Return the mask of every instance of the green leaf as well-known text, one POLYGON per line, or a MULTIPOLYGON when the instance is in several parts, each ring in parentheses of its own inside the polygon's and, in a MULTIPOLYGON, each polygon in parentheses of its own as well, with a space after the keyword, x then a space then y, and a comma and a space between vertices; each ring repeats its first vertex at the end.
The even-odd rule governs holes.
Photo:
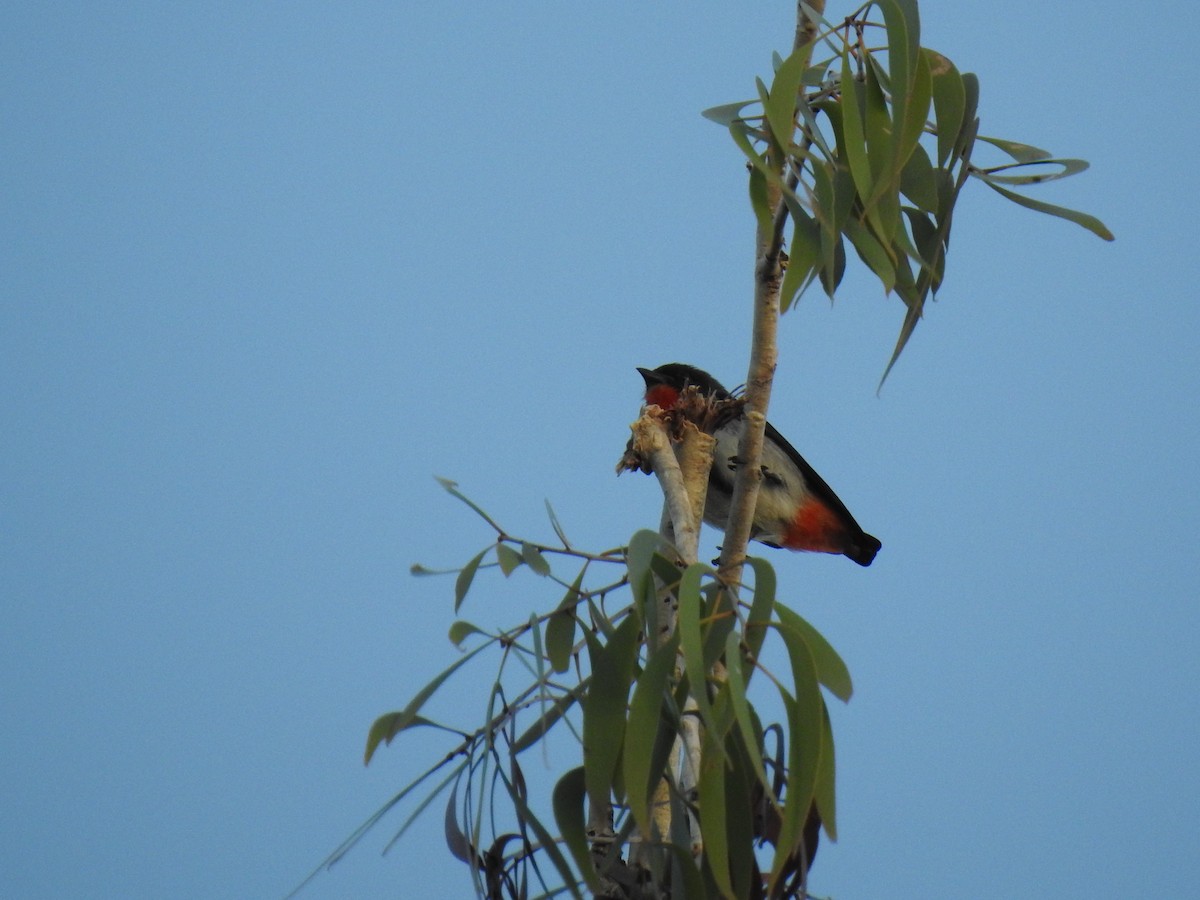
POLYGON ((470 588, 476 572, 485 555, 491 550, 492 545, 481 551, 468 562, 460 572, 456 580, 454 611, 457 612, 470 588))
POLYGON ((865 198, 870 196, 873 182, 864 126, 864 112, 866 101, 863 96, 864 87, 858 83, 853 72, 849 55, 842 58, 841 91, 843 114, 842 127, 843 139, 839 147, 859 195, 865 198))
POLYGON ((989 187, 1017 204, 1030 209, 1050 215, 1062 218, 1075 223, 1105 240, 1111 241, 1116 238, 1103 223, 1095 217, 1085 213, 1035 200, 1013 192, 985 180, 989 187))
POLYGON ((548 680, 545 666, 545 662, 547 658, 540 619, 537 614, 531 612, 528 621, 528 629, 533 641, 533 661, 538 689, 542 706, 544 707, 548 680))
POLYGON ((723 126, 727 127, 742 118, 743 111, 748 107, 754 104, 757 100, 748 100, 739 102, 725 104, 707 109, 701 112, 702 116, 723 126))
MULTIPOLYGON (((901 252, 897 257, 897 292, 915 292, 916 284, 907 262, 911 260, 917 264, 923 272, 934 272, 924 253, 910 237, 906 229, 898 227, 894 240, 894 248, 898 248, 901 252)), ((910 228, 926 242, 921 245, 931 252, 935 259, 940 257, 940 244, 937 239, 937 230, 928 215, 911 207, 904 207, 903 212, 908 219, 910 228)), ((941 275, 937 275, 934 281, 935 288, 941 275)))
POLYGON ((871 170, 871 182, 864 191, 860 184, 860 194, 867 208, 891 179, 892 161, 896 153, 894 124, 888 106, 878 68, 873 55, 869 55, 862 92, 865 101, 864 114, 865 139, 871 170))
POLYGON ((440 485, 450 494, 465 504, 475 512, 499 533, 503 533, 503 529, 481 508, 459 491, 457 483, 449 479, 435 476, 440 485))
POLYGON ((420 563, 413 563, 410 567, 410 574, 414 576, 423 577, 456 573, 461 570, 455 568, 449 569, 432 569, 420 563))
MULTIPOLYGON (((465 762, 452 769, 448 775, 426 795, 424 799, 415 806, 398 830, 384 847, 382 852, 386 854, 390 848, 400 841, 408 830, 422 814, 451 783, 457 785, 459 777, 466 766, 465 762)), ((405 792, 416 785, 415 781, 406 788, 405 792)))
POLYGON ((636 684, 630 706, 622 757, 628 804, 643 835, 654 835, 650 803, 659 783, 675 731, 663 715, 668 683, 674 673, 679 641, 677 633, 651 654, 646 666, 636 684), (668 753, 655 752, 662 744, 668 753))
POLYGON ((644 529, 633 534, 628 546, 627 559, 629 579, 635 602, 643 606, 651 601, 655 594, 654 582, 651 573, 651 564, 654 555, 663 544, 661 536, 656 532, 644 529))
POLYGON ((964 90, 964 111, 961 129, 955 140, 955 152, 951 160, 956 160, 961 156, 969 156, 970 148, 977 136, 978 120, 976 116, 980 92, 978 77, 973 73, 967 72, 962 75, 964 90))
POLYGON ((548 499, 544 501, 547 513, 554 531, 564 548, 571 548, 570 542, 566 536, 557 517, 553 508, 548 499))
POLYGON ((764 109, 765 119, 780 148, 790 147, 801 84, 813 46, 811 41, 796 48, 777 68, 764 109))
POLYGON ((893 172, 897 174, 903 169, 925 131, 933 90, 930 62, 926 53, 919 53, 916 57, 916 62, 909 101, 903 126, 897 130, 893 172))
POLYGON ((476 855, 467 836, 458 825, 456 810, 457 802, 457 783, 449 796, 444 818, 444 832, 447 846, 454 857, 473 867, 477 864, 476 855))
POLYGON ((539 549, 535 546, 526 542, 522 542, 521 557, 531 570, 542 576, 548 576, 551 572, 551 567, 539 549))
POLYGON ((700 825, 704 840, 704 851, 709 870, 723 897, 737 900, 730 876, 728 840, 726 814, 725 766, 723 753, 716 752, 719 746, 710 736, 704 743, 701 766, 698 782, 698 800, 700 825))
MULTIPOLYGON (((684 834, 681 841, 674 840, 664 846, 672 858, 671 883, 678 886, 671 896, 685 900, 692 898, 706 898, 708 895, 703 881, 690 850, 688 836, 684 834)), ((681 803, 676 803, 673 808, 672 822, 677 822, 681 819, 686 819, 686 812, 681 803)))
POLYGON ((837 840, 836 793, 835 788, 836 776, 834 739, 827 706, 823 704, 821 750, 814 792, 814 798, 825 830, 833 842, 837 840))
POLYGON ((843 702, 849 702, 853 692, 851 677, 845 662, 819 631, 806 620, 784 604, 776 604, 776 612, 779 618, 779 628, 793 633, 804 641, 813 662, 818 681, 843 702))
MULTIPOLYGON (((835 156, 830 147, 815 116, 814 107, 806 101, 798 105, 798 110, 808 134, 812 139, 813 146, 817 148, 825 160, 830 160, 835 156)), ((841 108, 838 104, 828 101, 822 104, 817 104, 815 108, 826 112, 836 133, 841 131, 841 108)))
POLYGON ((757 226, 762 234, 771 234, 773 227, 773 215, 770 202, 767 177, 760 168, 755 167, 750 169, 748 181, 749 195, 752 208, 757 221, 757 226))
MULTIPOLYGON (((909 130, 909 120, 914 112, 911 108, 911 89, 915 76, 916 60, 919 54, 920 42, 919 16, 915 0, 877 0, 876 5, 883 11, 888 40, 888 66, 892 105, 893 130, 896 135, 906 134, 909 130)), ((922 111, 921 118, 923 123, 924 115, 922 111)))
MULTIPOLYGON (((820 725, 823 703, 812 656, 806 643, 795 629, 780 627, 779 631, 788 654, 794 680, 795 698, 781 691, 788 714, 788 731, 791 737, 788 749, 788 785, 779 838, 772 867, 772 880, 777 877, 788 858, 803 839, 803 826, 812 802, 821 745, 820 725)), ((784 608, 779 604, 777 612, 784 608)))
POLYGON ((730 633, 726 640, 725 658, 727 677, 722 689, 726 694, 733 711, 735 721, 744 743, 747 760, 752 768, 758 781, 765 787, 770 785, 758 745, 749 702, 746 697, 747 679, 743 671, 743 663, 738 633, 730 633))
POLYGON ((505 543, 497 543, 496 548, 497 560, 503 574, 507 577, 522 563, 522 556, 505 543))
MULTIPOLYGON (((767 560, 756 557, 748 557, 747 562, 754 572, 754 591, 749 614, 744 629, 744 640, 751 663, 756 662, 760 655, 776 600, 777 578, 772 566, 767 560)), ((753 667, 746 677, 747 684, 752 679, 753 667)))
POLYGON ((471 623, 463 620, 457 620, 451 624, 449 631, 449 638, 454 645, 460 646, 466 638, 473 634, 481 634, 486 635, 488 633, 471 623))
POLYGON ((931 213, 937 212, 939 198, 934 168, 926 150, 918 143, 914 148, 901 173, 900 182, 900 191, 922 210, 931 213))
POLYGON ((781 287, 780 300, 781 311, 786 312, 811 281, 821 253, 820 227, 798 203, 789 199, 788 205, 793 222, 793 236, 788 248, 789 258, 781 287))
POLYGON ((368 765, 379 744, 385 742, 389 744, 395 736, 407 728, 415 724, 421 709, 428 700, 449 677, 481 651, 490 645, 490 641, 471 651, 446 669, 419 691, 402 711, 388 714, 378 718, 370 729, 363 763, 368 765))
POLYGON ((894 287, 896 280, 895 267, 887 251, 870 231, 856 220, 852 219, 845 224, 844 232, 854 246, 860 257, 877 276, 884 287, 885 292, 890 293, 894 287))
POLYGON ((679 589, 679 605, 677 625, 684 665, 695 701, 702 720, 709 731, 715 733, 717 729, 707 691, 708 674, 704 658, 704 644, 701 622, 703 606, 700 588, 701 576, 711 570, 702 564, 694 563, 687 567, 682 576, 679 589))
POLYGON ((585 632, 591 665, 592 676, 588 692, 582 703, 583 721, 584 766, 587 774, 587 789, 593 803, 603 804, 609 801, 625 731, 627 706, 640 630, 638 617, 629 615, 621 623, 606 646, 592 632, 585 632))
POLYGON ((961 131, 965 111, 966 91, 961 74, 950 59, 934 51, 923 48, 922 52, 928 59, 932 81, 932 95, 938 140, 937 162, 939 166, 946 165, 952 154, 961 131))
MULTIPOLYGON (((593 865, 586 831, 585 788, 586 781, 583 766, 567 771, 559 780, 553 789, 552 804, 556 823, 576 865, 591 891, 599 891, 599 881, 593 865)), ((555 841, 547 835, 550 841, 543 840, 543 846, 553 846, 555 841)))
POLYGON ((585 565, 551 617, 546 627, 546 643, 547 655, 553 670, 559 674, 568 670, 574 647, 577 622, 576 608, 581 598, 580 590, 587 566, 585 565))
POLYGON ((719 660, 724 652, 726 636, 737 626, 736 599, 731 592, 715 582, 706 587, 704 593, 706 600, 704 616, 704 664, 707 672, 719 660))
POLYGON ((974 176, 988 182, 1018 185, 1026 185, 1044 183, 1075 175, 1089 169, 1089 163, 1081 159, 1050 158, 1031 162, 1006 164, 973 171, 974 176), (1020 175, 1001 175, 996 173, 1013 170, 1028 168, 1032 166, 1040 170, 1032 174, 1020 175), (1041 171, 1041 167, 1058 167, 1058 170, 1041 171))
POLYGON ((892 355, 880 380, 879 390, 883 385, 906 345, 923 313, 923 298, 918 302, 910 302, 910 298, 904 297, 907 309, 892 355))
POLYGON ((917 0, 876 0, 876 4, 883 10, 889 38, 889 68, 893 81, 901 77, 906 81, 911 81, 916 58, 920 50, 920 20, 917 0), (902 55, 903 65, 897 64, 902 55))
POLYGON ((983 135, 978 135, 976 139, 990 144, 1002 150, 1019 163, 1033 163, 1045 161, 1051 159, 1052 155, 1049 151, 1020 142, 990 137, 983 135))
POLYGON ((538 742, 570 709, 584 694, 590 681, 586 679, 567 693, 559 696, 541 716, 520 735, 511 747, 511 754, 518 754, 538 742))
POLYGON ((725 775, 725 814, 728 839, 729 869, 735 897, 740 898, 761 895, 761 882, 753 890, 751 886, 755 864, 754 851, 753 787, 758 781, 748 769, 747 750, 742 741, 738 741, 732 734, 727 744, 727 757, 732 763, 725 775))

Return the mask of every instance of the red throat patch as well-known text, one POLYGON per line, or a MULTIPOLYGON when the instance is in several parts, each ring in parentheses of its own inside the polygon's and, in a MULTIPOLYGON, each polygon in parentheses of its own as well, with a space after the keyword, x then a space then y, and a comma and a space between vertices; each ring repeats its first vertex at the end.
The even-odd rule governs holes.
POLYGON ((654 405, 666 410, 673 408, 679 397, 679 391, 667 384, 656 384, 647 389, 645 396, 646 405, 654 405))

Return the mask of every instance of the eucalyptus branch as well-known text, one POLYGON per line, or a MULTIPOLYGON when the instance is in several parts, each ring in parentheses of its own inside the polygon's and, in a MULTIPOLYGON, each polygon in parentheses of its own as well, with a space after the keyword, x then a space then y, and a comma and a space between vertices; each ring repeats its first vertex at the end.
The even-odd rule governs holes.
MULTIPOLYGON (((719 569, 721 580, 728 586, 740 581, 747 546, 751 536, 753 520, 762 475, 760 466, 768 406, 778 354, 777 335, 782 275, 780 260, 783 227, 787 216, 787 208, 779 186, 768 184, 770 206, 773 211, 769 230, 760 223, 756 238, 755 282, 751 352, 745 391, 746 421, 738 452, 740 462, 734 484, 729 522, 726 527, 719 569)), ((824 13, 824 0, 798 1, 794 49, 809 46, 816 33, 817 21, 807 13, 810 8, 816 17, 824 13)), ((782 173, 787 159, 770 159, 777 172, 782 173)))
POLYGON ((698 546, 700 518, 694 514, 683 471, 673 449, 662 416, 651 411, 656 408, 647 408, 631 428, 633 432, 632 447, 635 454, 647 461, 659 481, 672 524, 677 548, 682 552, 685 547, 692 547, 692 561, 698 546))

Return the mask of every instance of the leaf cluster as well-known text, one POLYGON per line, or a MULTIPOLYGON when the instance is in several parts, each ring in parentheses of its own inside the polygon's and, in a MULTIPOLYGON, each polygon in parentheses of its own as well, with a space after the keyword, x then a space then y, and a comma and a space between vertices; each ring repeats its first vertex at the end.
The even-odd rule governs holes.
POLYGON ((455 610, 463 606, 481 570, 497 569, 507 578, 523 569, 566 589, 558 605, 509 630, 494 633, 460 618, 450 628, 450 639, 464 654, 415 693, 402 709, 379 717, 369 730, 365 759, 415 729, 437 729, 450 737, 445 754, 379 810, 322 864, 331 866, 391 810, 408 800, 413 806, 387 847, 392 847, 439 797, 447 797, 443 820, 448 849, 470 867, 477 894, 489 898, 592 894, 623 897, 705 897, 800 896, 820 825, 836 838, 833 741, 825 694, 847 701, 853 688, 845 664, 815 628, 777 599, 775 573, 763 559, 750 560, 754 582, 737 602, 706 564, 681 568, 673 551, 655 532, 637 532, 626 547, 593 555, 571 546, 551 513, 561 546, 512 538, 449 481, 445 488, 468 504, 496 530, 496 538, 455 573, 455 610), (477 726, 469 727, 437 721, 426 714, 432 697, 452 678, 461 677, 488 651, 499 661, 477 726), (559 734, 582 755, 582 764, 560 776, 549 797, 531 797, 521 757, 536 746, 546 752, 559 734), (748 688, 757 678, 771 685, 785 713, 785 723, 763 725, 748 688), (698 727, 703 737, 690 786, 678 780, 681 733, 698 727), (763 645, 770 634, 779 640, 787 666, 775 673, 761 663, 763 645), (597 806, 613 810, 611 833, 598 837, 588 812, 597 806), (557 576, 550 559, 573 560, 580 568, 571 580, 557 576), (669 636, 656 637, 667 605, 677 613, 677 626, 669 636), (598 566, 605 571, 599 588, 585 585, 598 566), (690 822, 704 839, 697 854, 690 822))
POLYGON ((906 305, 906 316, 883 378, 890 372, 923 313, 925 302, 942 284, 954 210, 965 183, 972 178, 1026 208, 1067 219, 1110 241, 1112 233, 1093 216, 1037 200, 1011 190, 1067 177, 1088 168, 1083 160, 1058 158, 1029 144, 979 135, 979 81, 973 73, 962 73, 948 57, 921 45, 917 0, 874 0, 836 25, 821 18, 821 28, 785 59, 777 57, 772 84, 757 81, 758 98, 709 109, 704 115, 726 127, 748 161, 750 202, 761 226, 782 230, 789 219, 792 226, 779 304, 785 312, 814 281, 832 298, 846 271, 847 242, 888 293, 895 292, 906 305), (975 162, 977 143, 984 142, 1006 153, 1011 161, 986 167, 975 162), (782 206, 772 206, 774 195, 782 197, 782 206))

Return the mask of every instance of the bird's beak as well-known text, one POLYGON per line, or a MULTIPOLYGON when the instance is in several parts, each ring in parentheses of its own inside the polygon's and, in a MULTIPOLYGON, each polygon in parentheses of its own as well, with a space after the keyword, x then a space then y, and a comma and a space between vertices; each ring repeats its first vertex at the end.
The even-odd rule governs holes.
POLYGON ((664 383, 664 379, 662 375, 650 369, 641 367, 637 367, 637 371, 641 374, 645 382, 647 388, 655 385, 664 383))

